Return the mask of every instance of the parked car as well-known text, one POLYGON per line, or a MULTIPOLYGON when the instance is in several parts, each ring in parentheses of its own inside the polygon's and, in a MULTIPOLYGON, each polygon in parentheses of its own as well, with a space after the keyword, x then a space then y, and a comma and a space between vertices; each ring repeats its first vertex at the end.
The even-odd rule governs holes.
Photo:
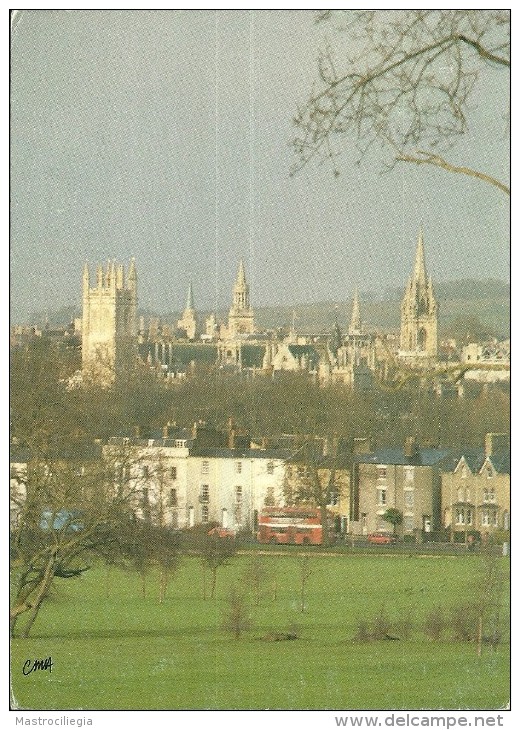
POLYGON ((396 536, 390 533, 381 531, 379 532, 370 533, 367 537, 369 543, 374 544, 394 544, 396 541, 396 536))

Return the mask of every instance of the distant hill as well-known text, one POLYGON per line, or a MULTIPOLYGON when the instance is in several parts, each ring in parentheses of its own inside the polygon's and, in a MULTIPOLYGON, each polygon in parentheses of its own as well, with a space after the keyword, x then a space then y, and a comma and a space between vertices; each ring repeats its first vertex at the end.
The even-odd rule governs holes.
MULTIPOLYGON (((497 337, 508 337, 510 330, 510 288, 508 283, 492 279, 480 281, 467 279, 458 281, 440 282, 433 285, 439 306, 439 326, 441 335, 449 332, 455 324, 470 317, 479 321, 497 337)), ((352 300, 340 302, 330 302, 304 303, 285 306, 255 307, 255 322, 262 329, 290 328, 294 313, 296 330, 303 333, 327 332, 333 327, 336 312, 340 329, 345 330, 350 319, 352 304, 352 300)), ((368 331, 385 331, 398 329, 400 321, 400 303, 403 291, 396 288, 387 288, 379 298, 373 292, 360 292, 361 317, 368 331)), ((43 325, 47 319, 51 326, 67 325, 76 317, 81 317, 80 306, 68 306, 49 313, 34 313, 29 323, 43 325)), ((139 310, 137 315, 146 317, 160 317, 163 321, 174 324, 180 316, 180 312, 159 313, 147 310, 139 310)), ((227 318, 227 310, 216 313, 222 319, 227 318)), ((202 311, 198 313, 203 320, 210 312, 202 311)), ((13 324, 17 323, 13 317, 13 324)))

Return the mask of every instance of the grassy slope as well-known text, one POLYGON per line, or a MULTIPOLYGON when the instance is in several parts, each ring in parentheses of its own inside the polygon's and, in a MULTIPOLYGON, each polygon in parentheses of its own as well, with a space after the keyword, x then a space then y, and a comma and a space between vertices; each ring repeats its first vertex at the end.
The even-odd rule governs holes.
POLYGON ((201 600, 201 567, 195 559, 185 559, 171 583, 167 600, 159 605, 155 576, 149 576, 149 597, 141 598, 137 576, 112 571, 108 598, 105 569, 93 569, 78 580, 58 582, 58 590, 39 617, 31 639, 12 641, 12 689, 18 707, 37 709, 263 709, 329 709, 500 708, 509 701, 509 662, 505 645, 495 653, 485 646, 482 660, 477 659, 474 645, 448 641, 429 642, 420 629, 427 611, 435 603, 448 607, 471 596, 480 563, 479 557, 313 557, 306 613, 299 611, 299 568, 295 557, 268 556, 264 559, 271 575, 261 606, 251 608, 255 627, 237 642, 220 629, 228 586, 240 576, 249 559, 242 555, 220 571, 216 601, 201 600), (416 629, 409 640, 362 643, 352 642, 358 618, 372 618, 383 607, 391 620, 411 612, 416 629), (289 642, 263 642, 259 638, 270 630, 285 631, 295 622, 300 627, 301 639, 289 642), (21 667, 26 659, 52 656, 53 671, 22 676, 21 667), (277 601, 272 601, 272 581, 277 578, 277 601))

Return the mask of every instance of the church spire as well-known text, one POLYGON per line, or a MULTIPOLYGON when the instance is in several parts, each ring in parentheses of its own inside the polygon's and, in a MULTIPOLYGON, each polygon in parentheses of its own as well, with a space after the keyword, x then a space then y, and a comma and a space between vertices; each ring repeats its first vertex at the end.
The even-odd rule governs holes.
POLYGON ((236 285, 242 287, 246 285, 245 271, 243 262, 243 258, 240 261, 238 273, 236 283, 236 285))
POLYGON ((193 289, 191 281, 189 284, 187 297, 186 306, 185 310, 194 310, 194 304, 193 289))
POLYGON ((422 225, 419 232, 419 233, 414 266, 413 280, 418 284, 425 285, 427 281, 426 275, 425 258, 424 249, 423 232, 422 225))
POLYGON ((361 322, 359 300, 358 292, 358 288, 356 286, 355 290, 353 302, 351 320, 349 328, 349 334, 352 335, 357 334, 361 334, 361 322))

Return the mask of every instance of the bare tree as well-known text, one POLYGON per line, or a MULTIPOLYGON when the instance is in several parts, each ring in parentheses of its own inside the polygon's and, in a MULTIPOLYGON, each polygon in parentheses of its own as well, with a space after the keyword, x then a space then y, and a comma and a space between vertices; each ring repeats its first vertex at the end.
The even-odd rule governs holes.
POLYGON ((233 635, 235 639, 239 639, 242 633, 250 629, 252 625, 248 604, 246 598, 243 593, 239 590, 237 586, 233 585, 230 589, 227 599, 227 607, 222 625, 222 628, 233 635))
MULTIPOLYGON (((510 191, 506 184, 483 171, 445 159, 443 150, 468 131, 468 111, 471 99, 475 97, 476 83, 482 72, 507 73, 510 65, 509 10, 421 10, 354 11, 324 11, 318 17, 319 21, 339 19, 338 30, 347 47, 341 56, 328 47, 321 50, 318 58, 319 86, 294 118, 299 133, 293 143, 298 158, 291 172, 296 172, 314 158, 332 163, 335 174, 340 174, 336 161, 346 137, 355 141, 359 161, 372 146, 380 146, 388 153, 385 164, 392 166, 397 162, 431 165, 453 173, 466 175, 488 183, 506 193, 510 191)), ((508 112, 506 98, 503 113, 508 112)))
MULTIPOLYGON (((56 578, 75 578, 88 569, 90 560, 94 555, 113 562, 124 548, 121 536, 130 522, 136 497, 136 483, 128 477, 114 478, 122 463, 128 464, 130 454, 122 449, 118 454, 117 462, 105 459, 54 459, 34 458, 28 463, 23 475, 23 482, 12 486, 16 493, 17 507, 16 521, 11 532, 11 549, 13 573, 14 599, 11 611, 11 630, 13 633, 20 616, 27 614, 22 636, 27 636, 56 578)), ((123 473, 130 474, 130 468, 123 473)))
POLYGON ((210 596, 213 600, 215 596, 218 569, 227 564, 235 554, 236 548, 235 540, 228 537, 220 537, 217 532, 213 530, 215 523, 209 523, 200 525, 185 531, 183 537, 183 547, 186 552, 197 554, 200 558, 203 570, 203 598, 206 599, 206 569, 209 569, 211 577, 210 596))
POLYGON ((264 587, 269 577, 269 572, 266 566, 265 560, 261 556, 254 552, 244 572, 244 581, 250 586, 255 598, 255 605, 259 606, 264 587))
POLYGON ((337 477, 336 460, 335 456, 324 458, 321 443, 308 438, 303 445, 291 459, 292 464, 291 477, 287 473, 284 486, 285 499, 288 504, 303 505, 311 505, 319 509, 322 528, 322 545, 329 545, 330 541, 329 508, 332 502, 338 500, 340 495, 339 479, 337 477))

